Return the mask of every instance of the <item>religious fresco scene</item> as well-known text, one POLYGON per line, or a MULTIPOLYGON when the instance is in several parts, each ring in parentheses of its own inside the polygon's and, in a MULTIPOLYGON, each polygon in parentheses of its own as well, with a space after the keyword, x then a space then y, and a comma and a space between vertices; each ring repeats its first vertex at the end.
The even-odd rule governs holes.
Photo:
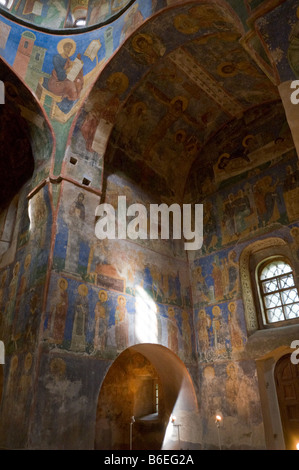
POLYGON ((299 369, 290 359, 293 341, 299 340, 299 206, 298 120, 296 106, 291 104, 291 83, 299 77, 298 29, 299 3, 294 0, 192 0, 3 0, 0 4, 0 80, 4 83, 5 98, 0 105, 0 236, 0 341, 5 345, 5 362, 0 363, 0 449, 157 450, 187 449, 192 450, 294 450, 299 439, 298 392, 290 405, 283 392, 286 379, 298 391, 299 369), (186 250, 186 235, 162 237, 162 218, 159 223, 158 238, 151 238, 150 206, 161 205, 180 207, 203 205, 202 244, 194 250, 186 250), (293 317, 269 323, 258 277, 262 266, 271 259, 286 262, 292 269, 291 300, 293 317), (100 220, 97 210, 101 203, 113 208, 115 238, 99 238, 96 229, 100 220), (132 206, 146 209, 145 226, 126 210, 132 206), (122 237, 125 222, 141 236, 122 237))

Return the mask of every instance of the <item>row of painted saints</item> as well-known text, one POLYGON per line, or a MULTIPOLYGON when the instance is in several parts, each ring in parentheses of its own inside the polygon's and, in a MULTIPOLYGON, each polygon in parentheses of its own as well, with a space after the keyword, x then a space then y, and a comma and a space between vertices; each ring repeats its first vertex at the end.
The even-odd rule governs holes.
MULTIPOLYGON (((72 325, 72 331, 69 349, 76 352, 84 352, 88 350, 95 354, 103 352, 108 348, 122 351, 136 341, 146 339, 138 334, 138 320, 139 310, 136 299, 134 315, 131 315, 127 308, 127 300, 125 296, 118 294, 116 308, 109 303, 110 293, 104 290, 98 291, 98 300, 94 308, 94 316, 91 336, 87 338, 90 331, 89 318, 88 287, 84 284, 78 286, 78 294, 74 307, 74 315, 72 325), (135 331, 132 338, 132 319, 134 324, 135 331)), ((244 335, 238 321, 237 304, 231 301, 228 305, 229 317, 225 320, 221 307, 217 305, 212 308, 212 317, 203 309, 199 310, 196 326, 196 334, 198 342, 198 354, 201 359, 206 359, 210 354, 226 357, 232 352, 242 350, 245 340, 244 335)), ((173 307, 167 307, 167 315, 160 314, 158 305, 153 304, 150 311, 144 314, 145 305, 144 303, 141 321, 143 331, 146 324, 155 334, 144 333, 153 342, 163 344, 185 359, 191 359, 193 353, 192 348, 192 333, 190 323, 190 315, 186 310, 181 311, 181 327, 179 323, 177 313, 173 307)), ((69 304, 67 289, 69 284, 66 279, 60 278, 58 282, 60 297, 55 306, 51 309, 45 334, 51 343, 64 347, 65 334, 69 304)))
MULTIPOLYGON (((98 291, 98 300, 94 308, 92 332, 90 337, 88 287, 84 284, 79 284, 77 291, 78 295, 75 301, 70 344, 68 349, 78 352, 91 351, 95 353, 104 351, 108 348, 115 348, 119 351, 123 350, 130 345, 132 333, 128 334, 132 330, 130 315, 127 308, 127 300, 125 296, 118 295, 115 309, 109 301, 110 293, 104 290, 98 291), (92 342, 92 346, 88 343, 92 342)), ((135 330, 134 337, 135 341, 142 340, 144 334, 154 342, 161 343, 166 341, 166 345, 177 354, 182 353, 185 358, 192 358, 192 347, 191 328, 189 322, 189 315, 185 309, 182 313, 182 326, 180 331, 175 310, 172 306, 167 308, 166 330, 163 336, 164 323, 159 312, 159 307, 153 303, 144 316, 144 312, 140 313, 137 304, 139 300, 135 300, 135 330), (143 333, 139 336, 137 323, 139 313, 143 317, 141 322, 150 322, 151 334, 143 333)), ((57 345, 63 345, 66 337, 66 328, 69 305, 68 288, 68 282, 64 277, 58 280, 59 296, 57 303, 51 308, 45 334, 49 341, 57 345)))

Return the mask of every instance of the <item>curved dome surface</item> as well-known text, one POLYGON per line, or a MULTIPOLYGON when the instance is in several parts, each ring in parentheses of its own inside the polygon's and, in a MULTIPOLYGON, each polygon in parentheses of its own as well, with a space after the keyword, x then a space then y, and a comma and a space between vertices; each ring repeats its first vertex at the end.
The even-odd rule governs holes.
POLYGON ((108 23, 120 15, 130 6, 136 2, 133 0, 39 0, 0 0, 0 13, 8 15, 18 20, 36 26, 34 27, 52 30, 57 30, 77 28, 82 29, 108 23))

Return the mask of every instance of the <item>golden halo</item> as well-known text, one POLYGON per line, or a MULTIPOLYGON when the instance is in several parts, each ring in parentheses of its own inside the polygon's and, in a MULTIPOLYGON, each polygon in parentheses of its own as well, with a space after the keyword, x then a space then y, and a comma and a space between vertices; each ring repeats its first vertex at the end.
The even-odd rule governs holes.
POLYGON ((231 302, 228 304, 228 308, 230 312, 233 305, 234 308, 236 308, 236 306, 235 302, 231 302))
POLYGON ((299 236, 299 227, 293 227, 290 231, 291 235, 293 236, 297 236, 297 233, 299 236))
POLYGON ((116 72, 111 74, 108 78, 106 83, 109 89, 112 84, 115 85, 115 82, 117 82, 117 90, 116 90, 118 94, 122 94, 127 88, 129 84, 129 82, 128 78, 124 73, 120 72, 116 72))
POLYGON ((124 300, 125 305, 126 303, 126 298, 124 296, 120 295, 119 295, 117 299, 118 304, 120 304, 120 300, 124 300))
POLYGON ((173 307, 169 307, 168 310, 168 316, 173 317, 175 316, 175 312, 173 307))
POLYGON ((224 153, 220 155, 219 160, 219 162, 222 158, 226 157, 224 158, 229 158, 230 156, 230 154, 226 153, 224 153))
POLYGON ((238 71, 235 65, 231 62, 223 62, 225 63, 221 63, 217 68, 217 74, 223 77, 231 77, 235 76, 238 72, 238 71))
POLYGON ((177 141, 177 138, 180 134, 182 137, 182 138, 181 142, 185 142, 187 135, 185 130, 183 129, 178 130, 175 134, 175 141, 177 141))
POLYGON ((174 19, 174 27, 180 32, 184 34, 192 34, 196 33, 199 29, 200 26, 197 18, 190 16, 192 15, 182 14, 178 14, 174 19))
POLYGON ((171 100, 171 104, 173 104, 177 101, 181 101, 183 106, 183 111, 185 111, 188 105, 188 99, 186 97, 182 96, 178 95, 180 96, 176 96, 171 100))
POLYGON ((57 46, 57 50, 60 55, 62 55, 64 51, 63 50, 65 44, 67 43, 71 43, 72 45, 72 49, 69 55, 70 57, 75 53, 76 49, 76 44, 74 40, 69 38, 64 38, 59 42, 57 46))
POLYGON ((62 278, 60 278, 58 282, 59 286, 62 290, 66 290, 68 286, 68 283, 66 279, 62 278))
POLYGON ((219 306, 214 306, 212 310, 213 315, 216 317, 218 317, 220 315, 221 311, 219 306))
POLYGON ((248 146, 248 140, 253 139, 254 137, 254 135, 248 135, 243 139, 242 144, 245 148, 246 147, 248 146))
POLYGON ((147 43, 152 44, 153 44, 153 40, 151 36, 147 34, 140 34, 142 33, 135 35, 133 39, 132 40, 132 45, 135 51, 139 53, 142 53, 143 51, 138 45, 138 39, 143 38, 147 43))
POLYGON ((228 376, 231 371, 236 371, 236 367, 234 363, 229 363, 226 368, 226 370, 228 374, 228 376))
POLYGON ((107 301, 108 297, 107 292, 103 290, 100 290, 98 294, 99 299, 101 300, 101 294, 104 294, 104 301, 107 301))
POLYGON ((221 154, 219 158, 218 157, 217 165, 219 165, 222 159, 225 158, 229 159, 230 158, 230 154, 226 153, 222 153, 224 154, 221 154))
POLYGON ((78 292, 80 295, 85 297, 87 295, 88 291, 88 289, 86 285, 85 284, 81 284, 80 286, 79 284, 78 291, 78 292))
POLYGON ((133 106, 133 110, 134 114, 138 112, 139 110, 142 111, 146 111, 147 108, 145 103, 140 101, 136 102, 133 106))

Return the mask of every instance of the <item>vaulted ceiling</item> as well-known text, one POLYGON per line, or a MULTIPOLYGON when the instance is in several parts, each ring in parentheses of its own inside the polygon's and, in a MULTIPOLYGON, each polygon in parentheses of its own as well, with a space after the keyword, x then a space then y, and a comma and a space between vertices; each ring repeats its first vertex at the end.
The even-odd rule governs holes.
MULTIPOLYGON (((140 28, 125 44, 108 65, 109 73, 121 71, 128 75, 130 83, 134 82, 126 96, 125 102, 117 116, 106 153, 106 166, 113 172, 118 169, 140 184, 142 188, 156 193, 166 200, 182 201, 186 190, 191 186, 198 195, 217 189, 217 182, 240 173, 261 163, 258 159, 251 161, 249 153, 271 143, 284 141, 287 146, 293 146, 277 87, 260 66, 255 62, 242 45, 243 26, 233 11, 210 2, 193 2, 160 14, 140 28)), ((196 194, 188 194, 193 199, 196 194)))
MULTIPOLYGON (((236 11, 246 4, 248 11, 250 2, 239 2, 235 10, 231 6, 234 2, 204 0, 189 2, 174 0, 157 0, 153 2, 157 12, 133 31, 110 59, 98 77, 80 113, 91 112, 95 117, 112 117, 114 126, 107 142, 106 152, 104 156, 106 175, 119 172, 148 191, 167 201, 181 201, 205 196, 231 177, 236 177, 246 170, 250 170, 293 147, 292 140, 278 91, 279 76, 269 52, 269 47, 248 26, 236 11)), ((107 21, 128 8, 139 4, 130 1, 108 2, 94 0, 89 2, 64 2, 65 11, 69 13, 76 3, 88 5, 87 18, 89 25, 107 21)), ((255 1, 254 6, 258 9, 264 1, 255 1)), ((52 7, 57 9, 57 2, 47 2, 52 7)))

